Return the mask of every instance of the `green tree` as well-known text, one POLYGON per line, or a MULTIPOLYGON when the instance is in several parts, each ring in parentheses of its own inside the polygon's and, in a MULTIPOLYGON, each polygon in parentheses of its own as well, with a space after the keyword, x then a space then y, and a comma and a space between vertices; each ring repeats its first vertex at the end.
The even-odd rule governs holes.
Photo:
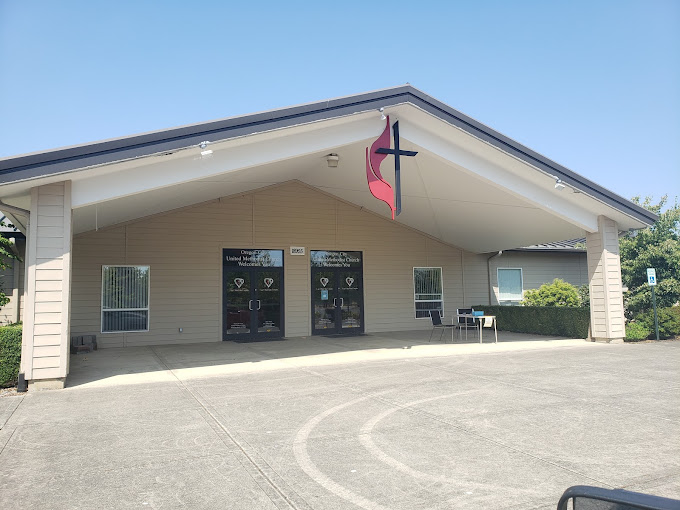
POLYGON ((551 283, 542 284, 538 289, 531 289, 526 291, 522 303, 525 306, 549 306, 572 307, 579 307, 580 303, 579 294, 577 288, 571 284, 560 279, 556 279, 551 283))
POLYGON ((668 200, 668 196, 663 196, 658 204, 652 204, 650 196, 641 203, 639 197, 632 198, 634 202, 659 215, 659 219, 650 227, 625 234, 619 240, 623 286, 628 286, 628 292, 624 294, 625 308, 629 319, 652 308, 651 291, 647 281, 646 268, 655 268, 658 282, 655 291, 658 308, 674 306, 680 299, 680 207, 676 198, 675 203, 665 211, 661 212, 668 200))

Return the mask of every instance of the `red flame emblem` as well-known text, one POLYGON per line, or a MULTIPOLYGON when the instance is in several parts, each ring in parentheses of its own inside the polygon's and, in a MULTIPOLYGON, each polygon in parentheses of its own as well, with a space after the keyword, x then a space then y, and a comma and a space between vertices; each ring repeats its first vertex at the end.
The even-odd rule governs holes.
POLYGON ((381 148, 390 148, 390 131, 389 116, 387 116, 385 129, 375 142, 370 146, 370 154, 368 146, 366 149, 366 170, 369 189, 372 195, 376 198, 384 202, 390 207, 393 221, 395 217, 394 195, 391 186, 383 178, 380 171, 380 166, 382 162, 388 155, 376 153, 376 149, 381 148))

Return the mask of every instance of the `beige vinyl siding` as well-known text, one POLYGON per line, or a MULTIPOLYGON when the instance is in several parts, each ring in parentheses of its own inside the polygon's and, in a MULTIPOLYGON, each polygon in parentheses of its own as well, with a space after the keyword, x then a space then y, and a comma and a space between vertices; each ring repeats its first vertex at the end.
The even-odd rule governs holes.
POLYGON ((465 252, 464 256, 465 264, 465 308, 476 305, 489 303, 489 286, 487 266, 487 261, 488 255, 484 254, 473 254, 465 252))
POLYGON ((69 331, 71 247, 71 212, 70 181, 32 188, 31 195, 31 224, 29 228, 28 252, 26 256, 29 275, 29 283, 26 293, 26 299, 22 347, 22 369, 29 380, 64 378, 68 373, 68 343, 69 331))
POLYGON ((622 339, 625 335, 625 329, 618 236, 618 230, 616 222, 601 215, 598 219, 598 232, 587 234, 586 238, 588 254, 588 269, 590 281, 591 319, 591 334, 592 338, 613 339, 622 339))
POLYGON ((588 284, 586 253, 521 252, 504 252, 501 256, 495 257, 490 260, 490 269, 495 303, 498 303, 498 268, 522 268, 522 278, 523 290, 535 289, 546 283, 552 282, 556 277, 576 286, 588 284))
MULTIPOLYGON (((429 321, 415 318, 413 295, 413 267, 442 267, 446 317, 464 305, 460 251, 416 231, 370 213, 298 182, 289 182, 240 196, 230 197, 143 219, 122 226, 76 236, 73 249, 72 334, 96 334, 102 347, 220 341, 222 336, 222 248, 284 249, 285 334, 290 337, 311 335, 310 250, 363 251, 364 276, 365 330, 371 332, 429 328, 429 321), (101 334, 101 266, 114 264, 150 265, 150 319, 148 332, 101 334), (306 256, 290 256, 289 246, 305 246, 306 256)), ((472 263, 466 281, 470 294, 480 299, 486 295, 487 282, 485 258, 466 253, 464 258, 472 263)))

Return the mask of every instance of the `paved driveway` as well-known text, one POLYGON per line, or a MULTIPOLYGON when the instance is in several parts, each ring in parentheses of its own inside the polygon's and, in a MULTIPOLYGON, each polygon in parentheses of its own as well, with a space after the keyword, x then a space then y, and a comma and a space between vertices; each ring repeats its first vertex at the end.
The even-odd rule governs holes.
POLYGON ((0 508, 65 508, 378 509, 517 509, 554 508, 563 489, 575 484, 622 487, 680 499, 680 342, 608 345, 569 340, 502 342, 498 344, 429 345, 415 334, 343 339, 321 338, 250 344, 223 343, 105 350, 72 358, 68 389, 0 399, 0 508))

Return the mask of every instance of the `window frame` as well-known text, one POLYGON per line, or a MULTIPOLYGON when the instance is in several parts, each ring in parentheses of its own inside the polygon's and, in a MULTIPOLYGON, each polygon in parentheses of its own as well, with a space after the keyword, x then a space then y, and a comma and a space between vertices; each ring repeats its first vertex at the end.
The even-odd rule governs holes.
POLYGON ((498 292, 497 296, 497 300, 499 304, 505 303, 520 302, 523 298, 524 287, 523 286, 523 269, 520 267, 497 267, 497 276, 496 285, 498 292), (511 270, 520 271, 520 284, 521 288, 520 293, 520 299, 501 299, 500 278, 500 270, 511 270))
POLYGON ((151 298, 150 285, 151 281, 150 272, 150 264, 102 264, 101 269, 100 307, 100 333, 105 334, 136 333, 144 333, 150 331, 150 302, 151 298), (147 308, 136 308, 104 309, 104 279, 105 275, 104 270, 105 267, 110 268, 114 267, 117 268, 129 267, 138 268, 147 268, 148 272, 147 293, 147 308), (104 311, 146 311, 147 313, 146 329, 142 330, 129 330, 107 331, 103 331, 104 319, 104 311))
POLYGON ((445 315, 444 296, 444 292, 443 269, 441 266, 414 266, 412 273, 413 290, 414 312, 414 318, 418 320, 430 320, 430 317, 418 317, 417 314, 418 313, 417 304, 419 302, 426 302, 441 301, 441 312, 440 316, 443 318, 445 315), (438 269, 440 273, 441 289, 441 300, 434 300, 430 299, 426 300, 416 300, 416 286, 415 273, 417 269, 438 269))

